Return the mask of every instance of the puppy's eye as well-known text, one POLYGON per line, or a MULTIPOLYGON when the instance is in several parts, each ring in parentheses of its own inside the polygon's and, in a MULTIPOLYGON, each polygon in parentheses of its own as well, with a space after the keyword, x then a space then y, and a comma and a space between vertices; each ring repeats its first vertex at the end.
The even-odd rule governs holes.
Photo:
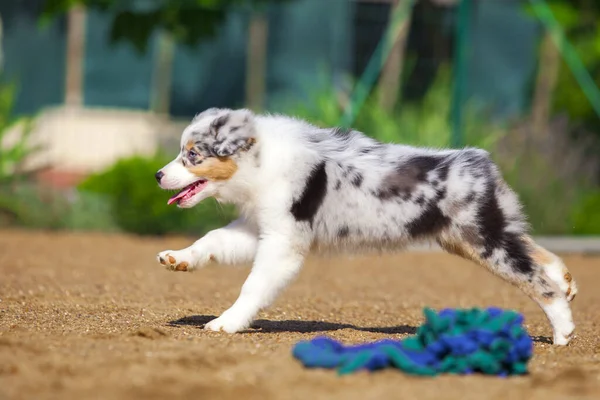
POLYGON ((188 153, 188 157, 191 158, 196 158, 197 154, 195 151, 191 150, 188 153))

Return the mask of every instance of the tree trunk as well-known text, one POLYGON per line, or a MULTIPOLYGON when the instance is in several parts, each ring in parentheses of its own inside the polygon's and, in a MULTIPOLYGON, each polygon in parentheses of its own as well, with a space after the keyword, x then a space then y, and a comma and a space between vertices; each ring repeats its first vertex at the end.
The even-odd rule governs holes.
POLYGON ((86 12, 84 8, 80 6, 75 6, 68 12, 68 20, 66 74, 65 99, 66 105, 72 107, 81 107, 83 104, 83 76, 84 68, 86 23, 86 12))
POLYGON ((170 111, 171 88, 172 82, 172 68, 174 56, 175 44, 170 34, 162 30, 158 36, 158 46, 156 58, 154 62, 154 69, 152 81, 152 86, 151 103, 150 107, 153 112, 160 115, 168 115, 170 111))
MULTIPOLYGON (((404 55, 406 44, 411 22, 411 13, 409 16, 404 20, 392 39, 393 41, 393 46, 388 58, 384 64, 379 82, 379 98, 380 106, 386 111, 391 112, 396 104, 399 95, 401 82, 401 77, 404 60, 404 55)), ((396 8, 404 6, 403 2, 407 2, 411 0, 393 0, 390 9, 390 17, 396 8)))
POLYGON ((535 90, 532 102, 531 112, 532 128, 532 134, 535 139, 543 139, 547 135, 552 103, 552 97, 557 81, 560 65, 560 54, 553 41, 550 32, 547 32, 542 39, 540 50, 540 55, 535 90))
POLYGON ((252 14, 249 27, 247 47, 246 82, 246 104, 248 108, 259 112, 264 106, 266 87, 266 65, 268 32, 268 22, 265 14, 256 12, 252 14))

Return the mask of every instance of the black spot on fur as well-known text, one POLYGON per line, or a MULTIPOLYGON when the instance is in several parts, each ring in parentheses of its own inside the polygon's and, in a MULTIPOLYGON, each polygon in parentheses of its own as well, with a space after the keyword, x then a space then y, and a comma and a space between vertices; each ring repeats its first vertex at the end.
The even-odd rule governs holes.
POLYGON ((297 221, 307 221, 312 225, 313 220, 325 197, 327 189, 327 174, 325 168, 325 162, 321 162, 314 168, 308 177, 303 191, 299 199, 296 200, 292 205, 291 212, 297 221))
POLYGON ((435 201, 438 202, 445 198, 447 193, 447 189, 446 187, 442 187, 436 191, 435 201))
POLYGON ((340 190, 341 186, 341 180, 338 179, 335 185, 334 190, 340 190))
POLYGON ((421 205, 421 206, 425 204, 425 196, 422 194, 415 199, 416 204, 421 205))
MULTIPOLYGON (((414 237, 425 235, 429 235, 437 233, 448 226, 451 222, 450 218, 443 214, 438 205, 441 200, 446 196, 446 188, 442 188, 438 190, 437 189, 435 197, 426 204, 423 213, 416 219, 410 222, 407 226, 409 234, 414 237)), ((422 193, 416 201, 425 203, 425 199, 422 193)))
POLYGON ((411 195, 419 184, 426 182, 428 173, 441 165, 445 158, 437 156, 416 156, 405 161, 398 165, 393 173, 384 178, 380 187, 372 193, 381 200, 388 200, 398 197, 405 201, 410 199, 411 195))
POLYGON ((449 225, 451 220, 443 214, 438 205, 433 202, 431 202, 419 217, 409 223, 407 226, 409 234, 413 237, 417 237, 425 235, 429 235, 437 233, 449 225))
POLYGON ((339 238, 344 238, 348 236, 349 234, 349 228, 348 226, 344 226, 339 229, 337 234, 339 238))
POLYGON ((534 263, 530 256, 527 245, 517 234, 510 232, 505 232, 503 240, 502 247, 508 256, 509 260, 509 264, 516 273, 532 276, 534 271, 534 263))
POLYGON ((363 181, 363 175, 359 173, 357 173, 353 178, 351 181, 354 186, 358 188, 359 187, 360 187, 363 181))
POLYGON ((472 191, 466 196, 465 201, 466 203, 470 203, 474 201, 476 196, 476 192, 472 191))
POLYGON ((230 128, 230 132, 234 132, 242 128, 242 126, 234 126, 230 128))
POLYGON ((479 151, 469 150, 468 155, 463 161, 465 166, 475 178, 483 178, 489 176, 491 173, 492 166, 492 162, 486 153, 479 151))
POLYGON ((550 284, 547 281, 547 280, 542 277, 539 278, 539 283, 542 287, 547 289, 550 288, 550 284))
POLYGON ((227 114, 222 116, 215 119, 211 124, 211 129, 215 131, 212 133, 217 133, 220 128, 224 126, 228 122, 230 117, 229 114, 227 114))
POLYGON ((438 170, 439 172, 438 176, 440 180, 444 182, 447 180, 450 166, 449 162, 445 162, 440 165, 438 170))
POLYGON ((391 186, 393 187, 388 187, 384 189, 375 190, 371 191, 371 194, 381 200, 388 200, 395 197, 399 196, 399 192, 397 187, 391 186))
POLYGON ((398 168, 398 172, 404 172, 412 175, 420 181, 425 181, 427 173, 437 168, 440 164, 443 159, 437 156, 418 156, 412 158, 398 168))
POLYGON ((554 298, 556 293, 551 291, 547 291, 547 292, 542 293, 542 296, 546 299, 550 299, 554 298))
POLYGON ((476 215, 480 225, 480 235, 485 238, 484 246, 485 250, 482 255, 483 258, 489 258, 494 250, 502 247, 504 231, 506 224, 505 218, 495 195, 495 184, 489 182, 476 215))

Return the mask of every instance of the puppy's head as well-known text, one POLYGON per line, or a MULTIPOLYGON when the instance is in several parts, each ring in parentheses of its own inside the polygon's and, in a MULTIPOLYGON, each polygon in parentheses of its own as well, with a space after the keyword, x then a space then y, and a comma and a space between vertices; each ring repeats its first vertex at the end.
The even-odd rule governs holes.
POLYGON ((176 203, 179 207, 186 208, 193 207, 205 198, 217 195, 220 188, 228 182, 237 171, 239 162, 255 142, 255 131, 254 116, 251 111, 243 109, 239 110, 221 109, 212 108, 207 110, 196 116, 182 134, 180 146, 180 152, 176 158, 156 173, 156 178, 161 189, 180 190, 177 194, 169 199, 168 204, 176 203))

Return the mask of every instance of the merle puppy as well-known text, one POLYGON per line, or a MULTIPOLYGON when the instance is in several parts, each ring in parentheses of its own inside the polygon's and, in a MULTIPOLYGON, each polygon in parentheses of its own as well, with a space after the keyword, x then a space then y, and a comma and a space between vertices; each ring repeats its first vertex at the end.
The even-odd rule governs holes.
POLYGON ((432 240, 447 251, 473 261, 521 289, 542 308, 551 323, 555 345, 567 345, 575 331, 569 303, 578 291, 575 282, 560 258, 536 244, 529 236, 527 223, 516 195, 507 185, 486 151, 478 149, 440 150, 381 143, 354 130, 322 129, 301 120, 279 115, 255 115, 250 110, 210 109, 198 114, 183 132, 178 156, 155 174, 161 189, 181 190, 168 201, 184 208, 192 207, 208 197, 237 205, 240 218, 223 228, 212 231, 185 249, 162 251, 157 258, 161 264, 174 271, 191 271, 214 261, 221 264, 254 263, 236 302, 219 317, 206 324, 205 329, 234 333, 248 328, 260 310, 270 305, 278 294, 299 271, 308 252, 313 249, 362 250, 376 249, 394 251, 416 241, 432 240))

